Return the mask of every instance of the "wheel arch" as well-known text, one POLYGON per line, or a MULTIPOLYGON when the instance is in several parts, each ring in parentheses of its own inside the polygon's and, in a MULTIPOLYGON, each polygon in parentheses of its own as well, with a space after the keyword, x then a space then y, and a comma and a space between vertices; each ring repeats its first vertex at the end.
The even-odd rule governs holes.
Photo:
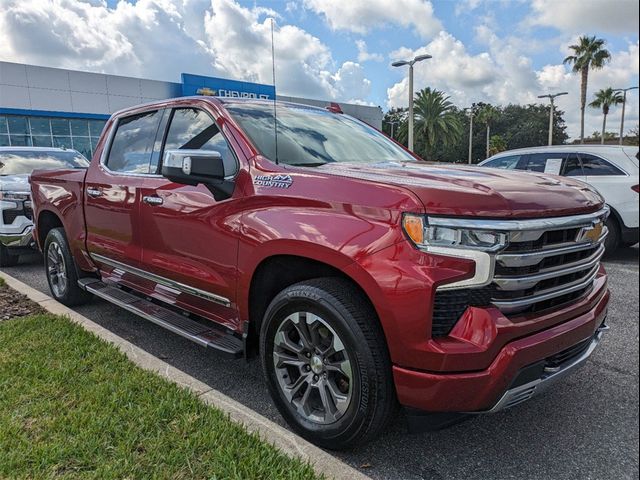
MULTIPOLYGON (((259 341, 259 334, 262 321, 267 308, 276 295, 289 286, 303 281, 318 278, 334 277, 342 279, 348 282, 361 294, 363 299, 377 312, 375 305, 366 291, 356 280, 342 270, 339 266, 307 256, 296 254, 280 253, 268 256, 262 259, 253 271, 249 284, 247 299, 248 337, 247 341, 248 351, 251 355, 256 354, 259 341)), ((379 318, 375 318, 378 323, 382 329, 379 318)))
POLYGON ((36 224, 37 239, 40 250, 43 250, 45 241, 48 234, 53 228, 65 228, 61 218, 57 214, 50 210, 43 210, 39 213, 36 224))

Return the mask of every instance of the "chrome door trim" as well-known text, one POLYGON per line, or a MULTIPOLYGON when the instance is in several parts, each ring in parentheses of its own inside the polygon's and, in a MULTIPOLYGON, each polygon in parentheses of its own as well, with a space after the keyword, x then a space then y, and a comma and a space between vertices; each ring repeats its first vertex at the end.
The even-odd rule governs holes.
POLYGON ((123 263, 95 253, 90 253, 90 256, 100 262, 108 265, 114 268, 120 269, 126 272, 157 283, 164 286, 175 289, 188 294, 211 301, 229 308, 231 307, 231 302, 228 298, 190 286, 155 274, 123 263))

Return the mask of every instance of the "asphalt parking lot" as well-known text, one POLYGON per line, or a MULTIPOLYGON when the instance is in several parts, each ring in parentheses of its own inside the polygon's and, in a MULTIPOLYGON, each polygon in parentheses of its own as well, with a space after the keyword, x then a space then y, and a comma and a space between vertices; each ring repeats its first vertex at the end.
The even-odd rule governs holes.
MULTIPOLYGON (((378 479, 420 479, 497 478, 610 479, 639 478, 638 394, 639 348, 638 336, 639 302, 638 247, 622 250, 606 263, 612 294, 609 316, 610 331, 585 367, 543 395, 513 409, 492 415, 480 416, 445 430, 420 434, 407 434, 403 417, 399 416, 389 430, 375 442, 354 451, 337 454, 346 462, 378 479)), ((258 362, 226 359, 96 298, 89 304, 75 310, 120 336, 279 423, 284 423, 269 399, 258 362)), ((22 260, 19 266, 3 270, 44 293, 49 293, 40 257, 34 256, 22 260)))

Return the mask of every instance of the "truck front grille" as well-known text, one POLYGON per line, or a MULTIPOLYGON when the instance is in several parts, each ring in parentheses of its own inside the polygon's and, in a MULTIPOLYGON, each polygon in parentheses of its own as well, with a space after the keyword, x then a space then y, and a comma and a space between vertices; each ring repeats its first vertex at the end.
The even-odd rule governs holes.
POLYGON ((508 231, 510 240, 508 246, 494 255, 494 269, 491 284, 478 288, 441 289, 436 292, 432 318, 432 336, 448 335, 468 306, 496 306, 507 317, 531 313, 538 313, 560 308, 585 296, 591 291, 600 267, 600 262, 605 250, 604 241, 608 232, 604 226, 607 214, 601 211, 591 215, 561 218, 559 223, 551 219, 545 228, 526 229, 527 221, 519 223, 521 229, 508 231))
POLYGON ((2 210, 3 223, 6 225, 11 225, 19 216, 23 216, 29 219, 29 220, 33 220, 33 212, 30 201, 27 196, 27 200, 17 200, 11 199, 10 202, 17 204, 17 208, 13 208, 7 209, 2 210))
POLYGON ((565 230, 555 237, 563 241, 548 244, 541 248, 523 250, 518 243, 512 243, 502 252, 496 255, 496 264, 493 284, 494 290, 491 303, 507 315, 519 313, 537 312, 558 306, 584 295, 589 291, 598 272, 601 258, 605 251, 604 244, 606 228, 595 242, 579 238, 582 229, 565 230))

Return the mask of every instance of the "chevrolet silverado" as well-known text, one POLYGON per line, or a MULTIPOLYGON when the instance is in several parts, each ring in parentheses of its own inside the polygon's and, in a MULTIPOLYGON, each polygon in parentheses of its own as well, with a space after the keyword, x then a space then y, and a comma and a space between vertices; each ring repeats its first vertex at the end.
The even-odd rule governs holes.
POLYGON ((341 449, 372 439, 383 430, 400 404, 413 425, 443 427, 463 415, 495 412, 524 402, 584 363, 603 336, 609 298, 606 275, 601 265, 608 210, 601 196, 587 184, 557 176, 448 165, 428 165, 375 129, 332 108, 325 109, 282 102, 190 96, 117 111, 106 125, 88 170, 36 171, 31 178, 36 242, 44 253, 46 273, 53 297, 66 305, 76 305, 96 295, 201 345, 238 357, 259 357, 272 400, 291 427, 306 438, 326 448, 341 449))

